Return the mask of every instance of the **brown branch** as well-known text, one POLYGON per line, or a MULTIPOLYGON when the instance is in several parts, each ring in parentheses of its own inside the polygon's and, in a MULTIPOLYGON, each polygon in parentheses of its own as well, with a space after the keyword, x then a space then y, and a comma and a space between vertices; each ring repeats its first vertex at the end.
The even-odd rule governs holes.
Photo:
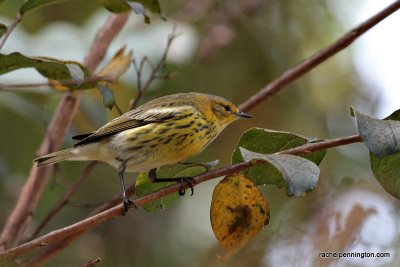
POLYGON ((281 75, 263 88, 257 93, 238 106, 241 111, 248 111, 263 101, 273 96, 281 90, 287 85, 293 82, 317 66, 348 46, 364 33, 370 29, 400 8, 400 1, 396 1, 372 17, 350 31, 329 46, 317 52, 301 63, 292 68, 287 70, 281 75))
MULTIPOLYGON (((7 220, 0 237, 0 251, 6 248, 14 245, 18 240, 28 222, 35 210, 38 202, 53 168, 52 166, 38 168, 33 164, 28 178, 23 188, 15 207, 7 220)), ((55 113, 37 154, 41 155, 48 154, 58 149, 61 145, 67 130, 74 116, 81 99, 81 91, 75 94, 69 93, 65 95, 60 102, 55 113)), ((93 71, 103 58, 109 45, 116 35, 124 25, 128 17, 128 13, 118 15, 111 15, 102 29, 97 34, 90 51, 86 57, 84 63, 88 69, 93 71)))
POLYGON ((312 143, 307 144, 297 147, 283 151, 276 153, 278 154, 282 154, 301 155, 313 152, 319 150, 327 149, 329 148, 346 145, 349 144, 358 142, 362 142, 361 137, 358 135, 354 135, 350 136, 341 138, 319 141, 312 143))
MULTIPOLYGON (((122 214, 123 208, 122 203, 115 206, 74 224, 51 232, 43 236, 16 247, 0 253, 0 260, 13 259, 25 253, 33 250, 37 248, 46 246, 52 243, 65 239, 71 241, 81 234, 85 233, 99 224, 111 219, 122 214)), ((358 135, 322 141, 313 143, 309 143, 294 149, 291 149, 278 152, 277 154, 292 154, 297 155, 310 153, 314 151, 345 145, 352 143, 360 142, 362 140, 358 135)), ((195 185, 197 185, 208 180, 216 178, 221 176, 233 174, 253 166, 259 165, 265 162, 262 160, 257 160, 252 162, 244 162, 214 170, 208 172, 194 177, 195 185)), ((177 192, 181 189, 181 184, 177 183, 169 186, 145 196, 134 199, 135 206, 139 207, 152 201, 177 192)))
MULTIPOLYGON (((19 89, 24 89, 32 87, 41 87, 45 86, 52 87, 54 86, 54 82, 46 82, 42 83, 37 83, 17 84, 0 84, 0 91, 15 91, 19 89)), ((115 81, 111 78, 107 77, 91 76, 92 77, 88 77, 83 80, 82 81, 80 85, 83 85, 87 83, 93 83, 103 81, 104 81, 112 83, 115 81)), ((61 81, 57 81, 62 85, 72 85, 76 83, 76 81, 74 80, 59 80, 61 81)))
POLYGON ((7 30, 4 34, 1 39, 0 46, 0 50, 1 50, 5 43, 11 33, 15 28, 21 20, 22 18, 21 14, 18 14, 12 22, 7 28, 7 30))

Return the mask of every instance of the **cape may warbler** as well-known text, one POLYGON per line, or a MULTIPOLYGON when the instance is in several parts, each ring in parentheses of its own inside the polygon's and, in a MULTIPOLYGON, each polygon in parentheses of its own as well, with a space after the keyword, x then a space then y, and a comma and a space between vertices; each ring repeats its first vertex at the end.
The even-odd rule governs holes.
POLYGON ((79 141, 71 148, 46 155, 33 160, 40 166, 52 164, 66 160, 84 161, 89 160, 103 161, 117 168, 121 183, 124 208, 126 212, 131 201, 126 197, 123 175, 125 171, 130 172, 141 172, 150 170, 149 176, 155 180, 155 169, 161 166, 180 162, 199 153, 209 144, 213 141, 226 126, 240 118, 250 118, 251 116, 238 110, 236 106, 224 98, 212 95, 196 93, 181 93, 162 97, 153 100, 112 120, 94 132, 73 137, 79 141))

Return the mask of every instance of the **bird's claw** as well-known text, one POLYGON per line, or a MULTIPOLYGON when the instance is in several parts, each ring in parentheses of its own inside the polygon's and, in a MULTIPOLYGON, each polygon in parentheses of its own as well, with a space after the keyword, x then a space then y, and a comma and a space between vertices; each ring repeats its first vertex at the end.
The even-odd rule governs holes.
POLYGON ((136 208, 137 208, 134 202, 128 198, 126 197, 124 197, 123 200, 123 207, 122 216, 125 216, 128 211, 129 207, 132 205, 136 208))
POLYGON ((196 181, 191 177, 185 177, 181 179, 180 182, 181 187, 178 193, 179 193, 180 197, 181 196, 185 195, 185 188, 188 187, 191 189, 191 195, 192 197, 194 193, 194 189, 193 187, 196 183, 196 181))

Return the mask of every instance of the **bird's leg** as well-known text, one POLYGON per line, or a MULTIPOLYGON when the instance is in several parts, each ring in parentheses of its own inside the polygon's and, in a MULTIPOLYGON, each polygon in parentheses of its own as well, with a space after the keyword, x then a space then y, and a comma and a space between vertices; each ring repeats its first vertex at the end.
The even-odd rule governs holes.
POLYGON ((126 195, 124 179, 124 175, 125 169, 126 167, 125 162, 121 161, 121 164, 118 169, 118 173, 120 181, 122 191, 122 195, 123 205, 124 209, 122 215, 124 216, 127 212, 129 208, 129 206, 133 204, 134 206, 134 202, 127 197, 126 195))
POLYGON ((150 181, 154 183, 165 182, 176 182, 180 183, 181 187, 178 193, 182 196, 183 195, 185 194, 185 188, 188 187, 191 189, 191 196, 192 196, 194 192, 193 185, 196 184, 195 179, 194 181, 193 177, 186 177, 166 178, 157 178, 156 170, 155 168, 150 170, 148 176, 150 181))

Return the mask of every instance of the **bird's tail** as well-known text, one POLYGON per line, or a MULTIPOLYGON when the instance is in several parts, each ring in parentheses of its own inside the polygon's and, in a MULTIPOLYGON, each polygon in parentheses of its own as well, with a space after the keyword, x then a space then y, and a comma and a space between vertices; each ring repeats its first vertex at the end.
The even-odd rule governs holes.
POLYGON ((71 152, 71 148, 70 148, 60 151, 59 151, 49 154, 43 156, 35 159, 33 161, 37 163, 37 166, 43 166, 57 163, 61 161, 69 159, 73 154, 71 152))

